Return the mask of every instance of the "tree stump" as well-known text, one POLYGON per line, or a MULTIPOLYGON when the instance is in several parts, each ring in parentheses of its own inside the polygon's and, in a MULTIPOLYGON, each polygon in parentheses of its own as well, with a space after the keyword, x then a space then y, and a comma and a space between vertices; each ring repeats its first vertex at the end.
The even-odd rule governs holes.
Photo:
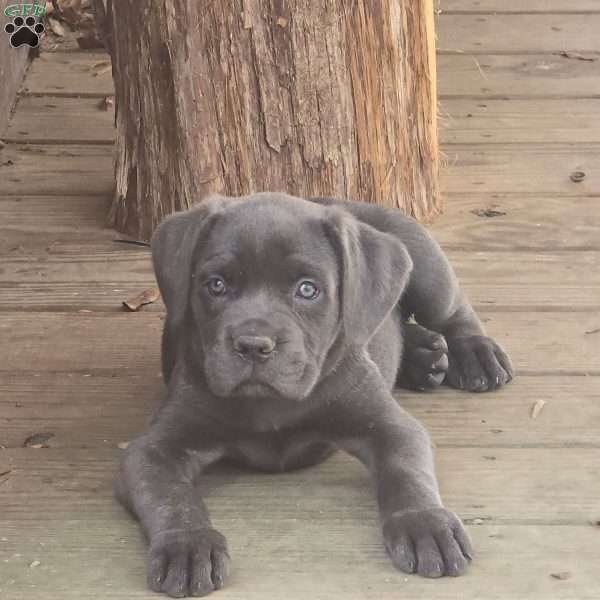
POLYGON ((166 214, 185 208, 214 192, 237 195, 263 190, 282 191, 301 196, 328 195, 395 206, 423 221, 439 212, 433 0, 222 0, 216 3, 193 0, 118 0, 107 15, 116 93, 116 188, 111 213, 112 224, 122 231, 145 240, 166 214))

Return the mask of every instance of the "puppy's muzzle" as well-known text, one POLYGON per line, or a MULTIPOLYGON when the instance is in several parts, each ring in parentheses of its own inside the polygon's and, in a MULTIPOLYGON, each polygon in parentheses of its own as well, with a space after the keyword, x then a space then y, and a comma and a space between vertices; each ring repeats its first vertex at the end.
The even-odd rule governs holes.
POLYGON ((239 335, 233 341, 233 349, 239 356, 245 360, 255 362, 263 362, 269 359, 273 354, 276 344, 272 338, 263 336, 239 335))

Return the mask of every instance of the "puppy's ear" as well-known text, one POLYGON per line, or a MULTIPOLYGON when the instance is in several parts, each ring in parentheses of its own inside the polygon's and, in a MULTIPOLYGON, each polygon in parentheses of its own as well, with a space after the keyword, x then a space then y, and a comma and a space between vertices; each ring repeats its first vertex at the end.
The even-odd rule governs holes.
POLYGON ((398 303, 409 280, 413 264, 406 248, 400 240, 390 234, 382 232, 350 216, 336 210, 328 222, 330 234, 337 251, 341 266, 341 306, 344 334, 349 342, 356 345, 364 345, 370 340, 384 320, 398 303))
POLYGON ((225 203, 233 199, 221 197, 211 197, 188 211, 180 212, 167 217, 156 230, 151 240, 152 258, 158 284, 169 315, 177 322, 183 319, 187 307, 192 271, 192 260, 195 250, 202 239, 206 237, 215 219, 220 214, 225 203))

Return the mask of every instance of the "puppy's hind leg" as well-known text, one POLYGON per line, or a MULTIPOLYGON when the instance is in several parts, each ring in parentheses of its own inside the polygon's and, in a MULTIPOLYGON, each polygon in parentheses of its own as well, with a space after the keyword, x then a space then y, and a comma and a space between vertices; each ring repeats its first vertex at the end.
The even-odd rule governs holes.
POLYGON ((403 356, 397 383, 401 387, 421 391, 430 391, 440 386, 445 379, 449 364, 448 357, 448 346, 443 335, 414 323, 404 323, 402 327, 403 341, 403 356))

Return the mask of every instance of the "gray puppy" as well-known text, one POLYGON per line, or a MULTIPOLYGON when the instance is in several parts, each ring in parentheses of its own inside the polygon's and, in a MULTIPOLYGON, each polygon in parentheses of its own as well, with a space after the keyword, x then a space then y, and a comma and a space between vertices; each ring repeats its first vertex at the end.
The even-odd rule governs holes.
POLYGON ((390 392, 398 380, 412 388, 427 389, 446 381, 454 387, 475 391, 492 390, 512 379, 509 357, 485 333, 440 248, 420 225, 396 211, 369 204, 322 199, 307 200, 266 192, 243 198, 213 197, 192 210, 168 217, 155 233, 152 246, 156 275, 168 311, 163 337, 163 374, 169 390, 148 431, 128 445, 116 487, 118 499, 139 519, 149 540, 148 582, 151 589, 175 597, 204 595, 222 586, 230 563, 224 536, 212 527, 197 479, 205 467, 224 458, 264 470, 279 471, 316 464, 341 448, 362 460, 375 480, 385 545, 393 563, 400 570, 429 577, 461 575, 471 557, 471 545, 460 520, 442 506, 435 475, 430 441, 424 428, 398 405, 390 392))

